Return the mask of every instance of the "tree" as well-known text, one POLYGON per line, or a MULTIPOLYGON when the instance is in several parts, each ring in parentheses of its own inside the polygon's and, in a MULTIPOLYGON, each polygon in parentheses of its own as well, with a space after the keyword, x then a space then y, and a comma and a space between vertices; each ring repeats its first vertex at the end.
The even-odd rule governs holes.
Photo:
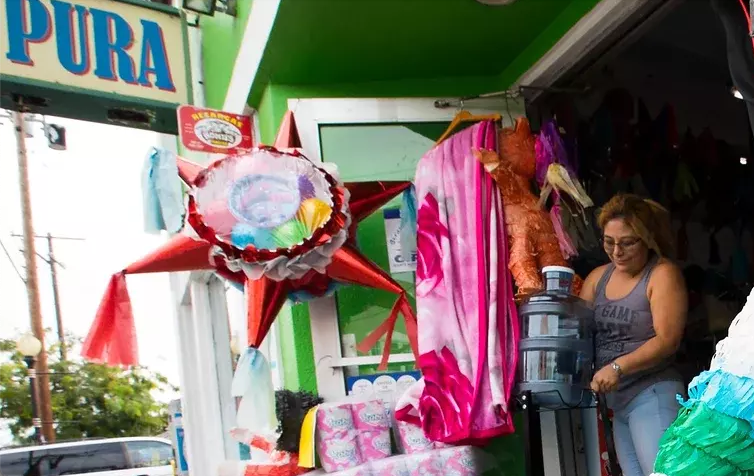
MULTIPOLYGON (((48 350, 52 406, 56 424, 57 439, 76 439, 92 437, 156 436, 167 428, 167 405, 154 399, 154 393, 159 391, 174 390, 165 377, 144 368, 122 369, 76 360, 60 361, 54 358, 57 354, 54 345, 48 350)), ((19 442, 29 442, 32 428, 32 417, 29 384, 26 366, 21 355, 15 349, 15 340, 0 340, 0 419, 6 420, 13 437, 19 442)), ((72 349, 77 343, 72 341, 67 344, 72 349)))

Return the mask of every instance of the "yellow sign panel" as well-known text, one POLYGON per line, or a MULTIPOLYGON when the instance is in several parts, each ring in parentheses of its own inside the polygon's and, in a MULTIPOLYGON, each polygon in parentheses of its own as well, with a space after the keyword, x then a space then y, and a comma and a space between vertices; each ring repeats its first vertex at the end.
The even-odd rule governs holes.
POLYGON ((59 89, 68 87, 117 98, 153 101, 161 103, 182 104, 191 103, 185 22, 178 10, 153 7, 134 2, 106 0, 3 0, 0 9, 0 72, 4 80, 50 83, 59 89))

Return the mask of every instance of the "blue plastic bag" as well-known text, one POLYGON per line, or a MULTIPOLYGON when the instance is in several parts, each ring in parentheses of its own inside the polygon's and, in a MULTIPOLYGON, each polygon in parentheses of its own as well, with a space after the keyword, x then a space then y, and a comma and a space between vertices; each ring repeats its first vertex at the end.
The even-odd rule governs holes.
POLYGON ((417 245, 416 241, 417 235, 417 200, 415 187, 413 184, 403 192, 400 214, 401 223, 400 228, 400 235, 401 251, 402 257, 405 262, 412 262, 417 252, 417 245))
POLYGON ((231 386, 232 396, 242 398, 236 416, 237 427, 248 430, 253 434, 268 437, 276 434, 278 426, 275 405, 275 397, 270 367, 263 353, 255 348, 248 348, 240 357, 231 386))
POLYGON ((149 233, 159 233, 162 229, 172 233, 178 233, 183 227, 186 212, 184 204, 184 197, 183 188, 178 173, 176 157, 174 153, 153 147, 147 156, 142 175, 142 187, 145 230, 149 233))

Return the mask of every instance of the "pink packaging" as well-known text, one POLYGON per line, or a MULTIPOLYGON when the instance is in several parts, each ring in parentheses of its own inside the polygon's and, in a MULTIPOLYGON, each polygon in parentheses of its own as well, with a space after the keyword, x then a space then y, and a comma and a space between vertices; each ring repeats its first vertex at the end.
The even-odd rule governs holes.
POLYGON ((420 452, 446 448, 452 446, 441 442, 433 442, 428 439, 421 428, 416 425, 402 421, 394 421, 395 429, 395 434, 399 451, 403 454, 414 454, 420 452))
POLYGON ((365 461, 373 461, 389 457, 392 453, 392 449, 388 417, 383 404, 377 400, 363 403, 355 403, 352 408, 354 416, 355 425, 359 433, 359 440, 362 456, 365 461))
POLYGON ((500 474, 496 464, 494 458, 473 447, 450 447, 448 448, 432 450, 416 454, 394 456, 380 461, 370 462, 368 466, 373 476, 478 476, 491 471, 495 474, 500 474))
POLYGON ((359 446, 359 436, 357 430, 348 430, 346 431, 337 431, 324 435, 318 436, 316 444, 317 451, 323 470, 329 473, 346 470, 360 465, 364 463, 359 446))
POLYGON ((356 428, 350 403, 338 405, 321 405, 318 409, 316 414, 317 418, 316 428, 318 433, 324 435, 328 435, 337 432, 355 430, 356 428))
POLYGON ((475 476, 495 466, 495 463, 490 463, 490 458, 472 447, 466 446, 443 450, 447 453, 447 458, 444 463, 448 469, 448 474, 452 474, 458 476, 475 476))
POLYGON ((390 429, 388 416, 383 404, 377 400, 358 403, 328 404, 321 405, 317 411, 316 438, 317 452, 325 472, 341 471, 367 462, 388 458, 392 453, 390 429))
POLYGON ((404 454, 412 454, 426 451, 434 449, 433 443, 425 436, 421 428, 416 425, 401 421, 396 421, 396 435, 399 451, 404 454))
POLYGON ((367 430, 359 432, 359 439, 361 454, 365 462, 374 461, 386 458, 392 455, 392 449, 389 429, 383 429, 381 430, 367 430))
POLYGON ((352 407, 354 415, 354 420, 357 430, 388 429, 390 425, 384 405, 378 401, 370 401, 362 403, 355 403, 352 407))

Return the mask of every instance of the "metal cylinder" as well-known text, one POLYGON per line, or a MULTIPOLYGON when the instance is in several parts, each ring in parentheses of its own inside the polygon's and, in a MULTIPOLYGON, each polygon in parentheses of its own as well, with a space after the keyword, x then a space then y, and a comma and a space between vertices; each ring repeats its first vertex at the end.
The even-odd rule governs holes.
MULTIPOLYGON (((588 406, 592 404, 592 396, 589 386, 592 377, 594 356, 594 318, 591 306, 576 296, 570 295, 564 286, 567 276, 550 276, 553 286, 549 289, 529 296, 519 305, 519 315, 521 327, 521 337, 519 345, 518 382, 517 392, 531 392, 534 404, 544 409, 562 409, 588 406)), ((560 269, 553 274, 568 274, 560 269)))

